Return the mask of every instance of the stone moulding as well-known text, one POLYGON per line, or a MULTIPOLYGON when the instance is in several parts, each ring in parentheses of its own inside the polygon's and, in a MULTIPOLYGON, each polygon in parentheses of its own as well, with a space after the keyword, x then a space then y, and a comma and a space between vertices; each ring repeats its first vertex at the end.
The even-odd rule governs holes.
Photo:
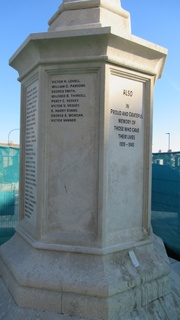
POLYGON ((155 79, 161 78, 167 54, 167 50, 159 46, 131 35, 124 36, 120 37, 111 33, 111 27, 103 27, 105 28, 90 29, 86 30, 86 35, 83 30, 65 31, 60 31, 49 33, 31 34, 14 54, 9 61, 10 65, 18 71, 20 76, 19 81, 39 65, 60 63, 58 64, 73 63, 80 63, 100 61, 107 62, 141 72, 145 74, 155 75, 155 79), (72 50, 65 54, 63 53, 67 45, 72 44, 72 50), (84 51, 87 46, 89 49, 88 55, 84 55, 84 51), (97 47, 93 46, 98 39, 99 46, 97 47), (56 51, 52 50, 56 45, 56 51))
POLYGON ((130 18, 130 14, 119 6, 119 0, 117 5, 109 1, 103 0, 93 0, 86 1, 88 0, 85 1, 69 1, 67 2, 65 1, 62 3, 57 11, 48 22, 49 26, 58 18, 63 11, 76 10, 84 9, 99 8, 103 8, 125 19, 129 20, 130 18))

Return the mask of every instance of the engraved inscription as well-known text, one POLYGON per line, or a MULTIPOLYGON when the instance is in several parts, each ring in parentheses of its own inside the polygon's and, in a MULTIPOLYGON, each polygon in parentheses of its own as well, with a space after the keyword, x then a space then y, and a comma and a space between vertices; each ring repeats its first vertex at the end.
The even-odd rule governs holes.
POLYGON ((142 228, 143 205, 144 197, 143 199, 144 182, 143 178, 144 174, 144 152, 146 140, 144 133, 146 120, 145 105, 146 90, 147 88, 143 79, 136 78, 134 74, 128 74, 127 78, 122 76, 117 70, 111 69, 110 79, 109 102, 109 107, 107 115, 109 120, 108 125, 107 147, 108 149, 108 209, 111 214, 108 223, 108 229, 110 234, 116 233, 126 230, 138 230, 142 228))
MULTIPOLYGON (((111 128, 114 132, 118 141, 118 147, 126 147, 133 148, 136 146, 136 142, 139 138, 139 136, 143 127, 143 123, 144 119, 142 103, 141 98, 141 94, 139 97, 139 88, 137 82, 134 89, 134 82, 126 79, 122 80, 126 83, 126 81, 132 84, 132 88, 123 88, 119 90, 118 95, 116 93, 115 104, 111 106, 110 111, 111 123, 114 125, 111 128)), ((143 84, 139 84, 140 86, 143 84)))
POLYGON ((80 78, 77 77, 73 79, 68 79, 66 75, 66 77, 53 77, 51 81, 51 122, 56 123, 61 123, 65 122, 68 123, 77 122, 84 117, 84 113, 82 111, 82 106, 86 97, 86 84, 82 82, 80 78))
MULTIPOLYGON (((125 146, 131 147, 135 147, 135 141, 137 137, 137 136, 140 132, 140 128, 139 123, 143 118, 143 114, 131 112, 119 111, 112 109, 111 108, 110 113, 120 116, 116 120, 116 125, 114 125, 114 130, 118 132, 118 137, 121 141, 119 142, 119 146, 122 147, 127 147, 125 146)), ((130 106, 128 103, 128 108, 129 110, 130 106)), ((127 109, 127 104, 126 107, 127 109)))
POLYGON ((27 88, 26 95, 26 133, 25 156, 25 188, 24 209, 24 213, 25 217, 33 223, 35 223, 36 205, 36 200, 37 176, 37 115, 38 109, 37 111, 38 105, 38 82, 35 82, 27 88))
MULTIPOLYGON (((49 128, 48 181, 48 231, 55 233, 62 234, 66 232, 77 239, 77 235, 80 234, 86 237, 93 237, 96 233, 97 192, 98 148, 99 98, 99 77, 98 70, 88 68, 88 70, 84 69, 62 70, 57 73, 49 73, 49 93, 48 124, 49 128)), ((63 241, 61 237, 56 241, 63 241)))

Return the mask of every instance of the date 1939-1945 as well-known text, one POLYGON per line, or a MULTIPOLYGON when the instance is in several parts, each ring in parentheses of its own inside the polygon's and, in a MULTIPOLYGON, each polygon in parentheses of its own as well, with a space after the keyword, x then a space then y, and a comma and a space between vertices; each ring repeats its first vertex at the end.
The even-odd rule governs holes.
POLYGON ((135 146, 134 142, 127 142, 129 143, 123 142, 119 142, 119 146, 122 147, 126 147, 126 146, 130 147, 134 147, 135 146))

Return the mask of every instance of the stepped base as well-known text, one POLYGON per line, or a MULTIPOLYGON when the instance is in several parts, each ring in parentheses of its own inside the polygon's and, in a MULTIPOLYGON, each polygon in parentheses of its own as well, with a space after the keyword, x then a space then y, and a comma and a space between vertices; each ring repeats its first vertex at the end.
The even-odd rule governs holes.
POLYGON ((21 307, 52 311, 64 314, 83 317, 88 319, 111 320, 116 320, 120 314, 123 314, 136 308, 144 305, 169 293, 169 280, 168 276, 170 268, 163 244, 156 236, 153 243, 136 247, 133 251, 138 262, 138 266, 135 265, 129 254, 129 250, 126 250, 106 255, 96 255, 60 252, 35 249, 31 246, 20 236, 17 233, 10 241, 3 245, 0 249, 1 256, 0 261, 0 273, 16 302, 21 307))

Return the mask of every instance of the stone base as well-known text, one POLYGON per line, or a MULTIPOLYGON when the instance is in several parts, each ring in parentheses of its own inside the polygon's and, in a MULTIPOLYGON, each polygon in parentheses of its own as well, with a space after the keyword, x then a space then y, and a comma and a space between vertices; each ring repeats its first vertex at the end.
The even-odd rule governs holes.
POLYGON ((17 233, 12 239, 0 248, 0 274, 5 282, 15 300, 19 306, 56 312, 74 316, 78 316, 89 319, 100 320, 118 320, 118 316, 157 299, 169 293, 169 280, 168 275, 170 271, 169 262, 162 242, 159 238, 155 237, 153 242, 148 244, 140 245, 131 250, 126 250, 105 255, 97 255, 68 252, 70 253, 38 249, 35 249, 20 236, 17 233), (130 252, 135 253, 135 260, 130 256, 130 252))

